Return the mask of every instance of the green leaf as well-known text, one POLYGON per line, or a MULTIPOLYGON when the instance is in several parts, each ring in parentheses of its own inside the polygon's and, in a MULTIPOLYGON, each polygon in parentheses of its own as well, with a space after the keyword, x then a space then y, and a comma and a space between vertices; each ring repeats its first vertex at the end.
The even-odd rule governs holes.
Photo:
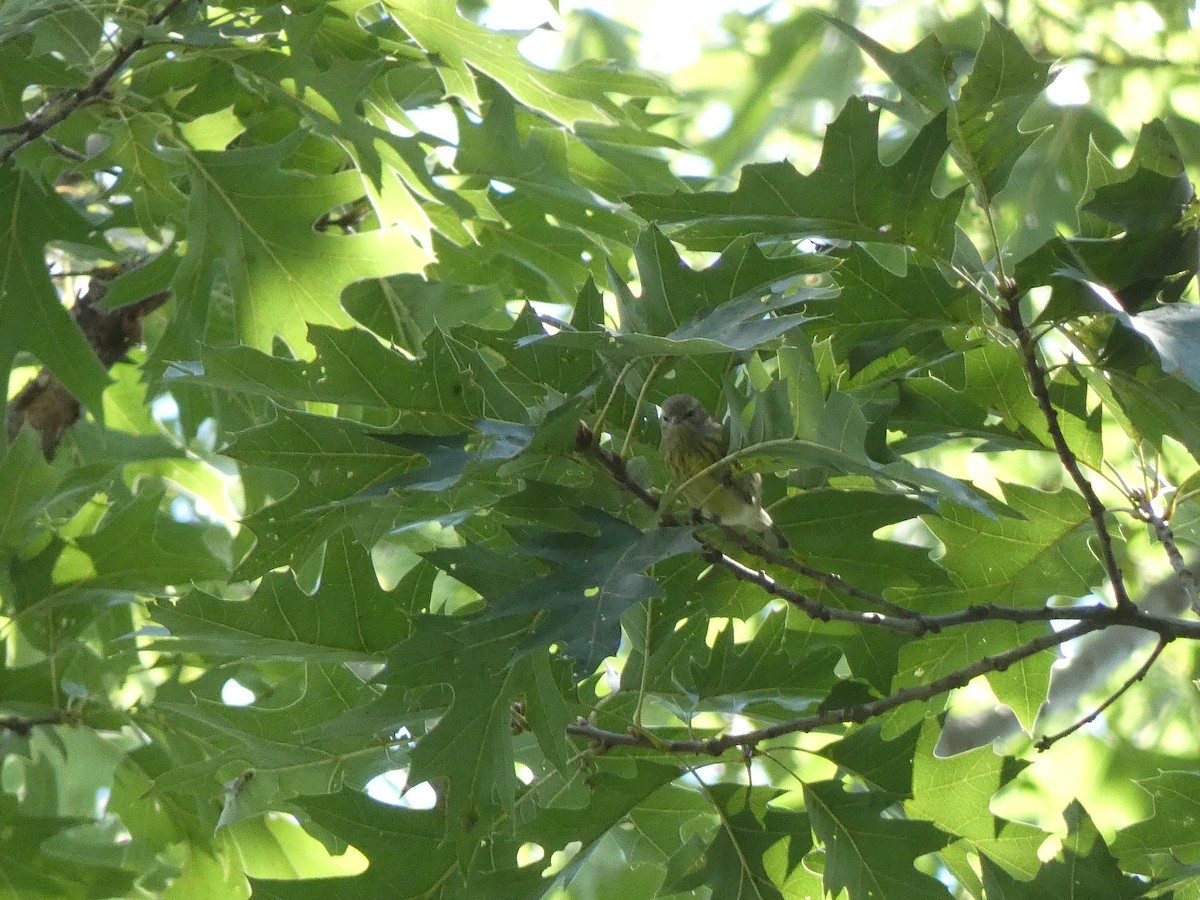
POLYGON ((437 70, 448 94, 458 97, 477 113, 483 109, 475 72, 479 72, 501 83, 517 100, 569 127, 581 120, 610 121, 618 116, 607 94, 611 92, 639 96, 652 96, 665 93, 664 85, 652 78, 585 64, 564 72, 546 70, 527 62, 517 51, 518 37, 496 33, 465 20, 458 13, 454 0, 387 0, 386 5, 399 23, 430 56, 438 60, 437 70))
POLYGON ((913 728, 892 740, 884 741, 879 723, 868 723, 837 741, 821 749, 820 753, 861 780, 871 789, 892 794, 896 797, 913 797, 914 764, 920 729, 913 728))
POLYGON ((902 275, 884 267, 861 247, 852 247, 843 252, 841 263, 833 274, 841 290, 840 296, 832 302, 815 305, 809 309, 821 314, 809 328, 817 335, 829 335, 839 359, 860 345, 871 342, 871 357, 882 356, 895 347, 910 344, 917 337, 968 322, 970 306, 963 285, 949 283, 938 268, 910 258, 902 275))
POLYGON ((356 280, 422 269, 425 258, 408 238, 392 230, 343 235, 315 232, 312 225, 319 216, 362 195, 361 175, 353 171, 314 177, 287 167, 298 141, 291 137, 271 146, 215 152, 198 152, 188 157, 190 213, 187 225, 188 249, 173 282, 177 306, 175 317, 155 352, 157 360, 195 359, 211 300, 212 289, 219 276, 227 279, 234 303, 237 334, 245 344, 267 352, 278 335, 297 356, 312 356, 306 340, 309 323, 343 329, 354 324, 340 304, 341 291, 356 280))
MULTIPOLYGON (((983 408, 1003 419, 1003 425, 1013 433, 1046 450, 1055 448, 1039 404, 1029 390, 1024 365, 1016 348, 986 345, 966 352, 963 357, 966 369, 967 395, 983 408)), ((1103 456, 1100 409, 1087 410, 1089 399, 1085 384, 1073 371, 1060 370, 1053 375, 1049 387, 1061 430, 1078 458, 1096 468, 1100 468, 1103 456)), ((992 437, 1002 437, 993 431, 992 437)))
POLYGON ((951 104, 950 84, 954 76, 954 59, 935 34, 928 35, 908 51, 898 52, 890 50, 844 20, 831 16, 823 16, 828 23, 846 35, 874 60, 894 84, 931 112, 940 112, 951 104))
MULTIPOLYGON (((1123 169, 1104 172, 1102 178, 1093 178, 1093 172, 1089 170, 1089 186, 1092 190, 1090 199, 1081 205, 1081 214, 1096 217, 1114 225, 1116 232, 1126 231, 1136 234, 1159 232, 1170 229, 1185 220, 1196 195, 1185 168, 1176 142, 1161 120, 1155 120, 1147 123, 1139 134, 1132 158, 1123 169)), ((1108 164, 1101 156, 1097 164, 1108 164)))
POLYGON ((1023 897, 1103 896, 1123 900, 1147 896, 1150 886, 1144 878, 1122 872, 1088 813, 1078 801, 1073 801, 1063 813, 1068 829, 1061 849, 1054 859, 1042 866, 1035 881, 1031 884, 1018 881, 986 857, 982 858, 983 884, 988 896, 1023 897))
POLYGON ((1157 775, 1136 780, 1138 784, 1153 800, 1153 816, 1120 830, 1113 848, 1121 857, 1132 856, 1143 858, 1156 853, 1170 853, 1183 863, 1194 864, 1200 861, 1200 837, 1190 831, 1181 834, 1179 824, 1194 821, 1200 812, 1200 775, 1190 771, 1164 771, 1157 775))
MULTIPOLYGON (((0 169, 0 209, 5 211, 0 221, 0 372, 7 376, 18 350, 30 351, 59 378, 68 391, 99 417, 102 413, 101 393, 111 379, 67 311, 51 281, 45 259, 47 244, 54 241, 88 243, 92 241, 87 223, 61 197, 46 192, 38 180, 8 165, 0 169)), ((6 409, 7 391, 0 409, 6 409)))
MULTIPOLYGON (((375 801, 358 792, 346 790, 341 793, 306 798, 299 803, 314 825, 366 854, 372 864, 353 882, 374 895, 394 897, 400 900, 445 896, 463 884, 464 873, 459 870, 453 847, 444 841, 445 817, 443 812, 395 808, 375 801), (445 887, 447 894, 434 894, 440 887, 445 887), (405 848, 403 853, 396 852, 399 847, 405 848)), ((304 881, 273 881, 255 880, 254 893, 283 900, 318 900, 329 897, 330 882, 326 880, 304 881)))
POLYGON ((1085 503, 1077 493, 1065 490, 1049 493, 1014 483, 1001 485, 1003 499, 1013 513, 991 518, 973 511, 946 506, 940 516, 925 516, 925 523, 946 548, 936 561, 950 576, 951 587, 941 590, 903 591, 915 601, 919 592, 921 611, 928 613, 948 611, 983 602, 1028 608, 1044 605, 1051 597, 1084 598, 1103 578, 1101 567, 1088 545, 1093 526, 1085 503))
POLYGON ((10 793, 0 794, 0 818, 11 825, 0 837, 0 863, 4 868, 4 896, 13 900, 22 897, 101 897, 107 891, 133 890, 132 872, 121 872, 121 866, 112 862, 100 864, 78 852, 68 860, 41 851, 46 846, 57 849, 70 839, 68 830, 80 821, 74 818, 22 815, 19 805, 10 793))
POLYGON ((380 742, 363 746, 359 740, 313 727, 372 701, 379 693, 341 663, 330 665, 295 664, 257 670, 244 666, 236 670, 237 683, 254 690, 253 705, 231 707, 221 695, 231 673, 209 673, 181 690, 175 683, 162 688, 153 718, 138 720, 138 724, 163 735, 161 751, 173 755, 172 764, 157 775, 150 790, 157 798, 203 798, 214 806, 210 827, 228 825, 278 808, 293 797, 338 791, 344 782, 363 783, 396 765, 389 746, 380 742), (194 753, 198 741, 205 746, 205 753, 194 753), (250 775, 246 776, 249 760, 255 761, 250 775))
POLYGON ((1000 819, 989 810, 992 799, 1003 783, 1004 761, 987 745, 950 757, 938 757, 935 752, 941 728, 940 720, 926 719, 914 758, 912 799, 905 801, 905 810, 910 817, 931 822, 944 832, 967 840, 975 851, 982 854, 1019 880, 1026 881, 1035 877, 1041 864, 1037 853, 1047 836, 1043 831, 1026 824, 1000 819))
POLYGON ((105 120, 102 133, 109 139, 108 145, 96 159, 96 163, 120 172, 119 188, 126 190, 132 199, 136 218, 141 229, 151 237, 160 238, 160 229, 167 223, 178 224, 184 217, 180 214, 186 207, 186 200, 175 183, 176 170, 166 155, 156 148, 171 141, 171 121, 167 116, 148 114, 133 119, 105 120))
POLYGON ((1153 347, 1161 360, 1164 373, 1184 381, 1196 390, 1200 390, 1200 307, 1192 304, 1172 304, 1144 311, 1127 318, 1127 324, 1153 347))
POLYGON ((34 518, 51 497, 51 493, 61 478, 45 461, 37 435, 29 428, 22 430, 0 456, 0 551, 19 551, 34 534, 34 518))
MULTIPOLYGON (((952 580, 948 588, 896 590, 895 595, 927 614, 966 608, 978 604, 1010 605, 1024 608, 1044 606, 1054 597, 1084 598, 1104 576, 1088 543, 1094 527, 1081 496, 1068 490, 1050 494, 1017 485, 1003 485, 1004 498, 1015 514, 992 518, 947 506, 940 518, 926 517, 925 522, 946 549, 938 562, 952 580)), ((902 652, 901 672, 892 688, 924 683, 977 661, 980 657, 1026 642, 1046 632, 1040 622, 1022 625, 994 620, 974 629, 950 629, 907 645, 902 652)), ((1011 707, 1025 729, 1030 732, 1047 690, 1054 653, 1044 651, 1002 672, 992 672, 987 677, 999 700, 1011 707)), ((895 723, 906 728, 913 720, 905 715, 895 723)))
POLYGON ((636 194, 626 199, 636 212, 647 219, 670 227, 671 238, 695 249, 720 250, 739 236, 765 234, 798 237, 814 235, 837 239, 911 245, 933 253, 948 253, 954 242, 952 230, 964 197, 961 189, 942 199, 932 194, 932 183, 948 144, 944 117, 938 117, 924 127, 901 158, 888 167, 881 164, 878 151, 878 111, 870 112, 865 102, 853 98, 827 130, 820 165, 807 177, 787 163, 759 164, 744 167, 738 189, 732 193, 707 192, 661 196, 636 194))
POLYGON ((248 601, 234 602, 196 591, 171 606, 161 605, 154 613, 154 620, 168 629, 174 637, 162 642, 163 649, 175 652, 202 652, 213 656, 249 659, 297 659, 311 662, 368 661, 408 636, 410 619, 428 605, 434 571, 423 563, 414 568, 391 593, 381 590, 368 554, 344 531, 327 542, 319 589, 311 597, 300 591, 291 572, 269 572, 248 601))
POLYGON ((1118 370, 1105 373, 1111 384, 1116 405, 1130 423, 1132 433, 1159 448, 1165 437, 1180 441, 1195 457, 1200 457, 1200 422, 1194 414, 1195 405, 1200 401, 1200 394, 1181 379, 1144 372, 1125 372, 1118 370))
POLYGON ((582 331, 564 329, 549 335, 535 335, 518 341, 519 348, 544 344, 563 352, 583 349, 598 352, 614 360, 663 355, 680 357, 751 350, 808 321, 804 315, 778 313, 804 301, 834 297, 834 291, 826 287, 793 287, 800 275, 826 269, 829 265, 801 255, 769 259, 749 240, 737 240, 707 269, 696 271, 685 265, 668 239, 654 227, 643 232, 634 251, 644 292, 636 298, 617 275, 610 272, 619 301, 620 331, 605 329, 582 331), (788 285, 786 292, 774 290, 778 284, 788 285))
POLYGON ((161 487, 147 485, 126 505, 115 508, 107 515, 95 533, 79 537, 75 542, 89 557, 92 574, 88 586, 103 586, 161 594, 172 588, 185 586, 197 581, 226 578, 229 566, 209 549, 204 537, 210 527, 175 521, 162 507, 164 493, 161 487))
POLYGON ((355 515, 376 515, 370 510, 355 511, 342 506, 339 501, 419 466, 420 456, 395 451, 364 433, 358 425, 323 416, 310 415, 279 409, 275 421, 240 432, 227 454, 248 465, 280 470, 291 476, 287 487, 275 502, 257 511, 245 522, 259 541, 251 555, 241 562, 238 572, 253 577, 282 564, 298 565, 310 556, 328 536, 350 523, 355 515))
POLYGON ((518 827, 517 839, 535 842, 550 852, 565 849, 573 841, 579 841, 582 847, 571 868, 585 864, 589 855, 596 851, 596 841, 629 816, 636 823, 643 823, 664 805, 669 809, 686 802, 678 797, 680 789, 674 782, 680 774, 680 767, 645 760, 613 761, 599 760, 595 772, 586 777, 576 776, 577 784, 561 785, 558 796, 548 795, 536 815, 518 827))
POLYGON ((1050 65, 1034 60, 1018 37, 1000 21, 989 18, 987 30, 971 71, 956 103, 951 106, 950 125, 956 158, 981 195, 981 202, 988 204, 1005 185, 1016 162, 1037 138, 1037 132, 1022 132, 1018 125, 1028 109, 1047 84, 1050 65))
POLYGON ((772 516, 795 544, 804 547, 805 563, 819 570, 840 573, 862 589, 876 591, 917 583, 929 587, 942 581, 945 575, 930 558, 925 549, 895 540, 884 540, 874 536, 882 529, 914 519, 927 512, 928 506, 912 498, 859 490, 814 489, 792 496, 771 508, 772 516))
POLYGON ((511 808, 517 787, 513 753, 513 705, 533 679, 528 659, 512 664, 515 652, 528 628, 509 619, 465 627, 457 620, 430 616, 418 620, 413 635, 393 650, 386 669, 377 680, 396 689, 444 683, 450 685, 455 699, 436 724, 411 752, 410 784, 443 779, 449 837, 458 844, 461 855, 478 839, 477 833, 491 831, 493 819, 511 808))
POLYGON ((581 510, 580 514, 597 530, 595 534, 553 533, 540 536, 517 548, 520 554, 549 561, 552 568, 540 578, 509 592, 486 592, 489 618, 506 618, 529 613, 541 613, 526 642, 526 646, 549 646, 557 643, 574 662, 577 674, 591 674, 606 656, 615 655, 619 641, 621 616, 631 605, 663 595, 657 582, 645 573, 655 563, 691 551, 696 543, 686 528, 658 529, 645 533, 598 510, 581 510))
POLYGON ((824 883, 826 892, 834 897, 844 890, 851 900, 867 900, 874 897, 903 897, 915 900, 943 900, 950 896, 945 887, 934 878, 914 868, 913 863, 920 856, 935 851, 946 843, 947 836, 932 825, 883 817, 880 813, 894 802, 890 796, 864 793, 846 793, 838 781, 826 781, 804 785, 805 806, 811 818, 813 830, 824 847, 825 855, 824 883))
POLYGON ((830 648, 795 647, 797 634, 785 627, 786 615, 776 613, 766 618, 752 640, 739 644, 735 643, 733 626, 726 626, 711 642, 711 650, 703 660, 692 658, 686 670, 675 669, 675 678, 690 700, 701 707, 737 713, 752 705, 779 704, 792 713, 811 708, 823 699, 837 680, 833 670, 840 658, 840 651, 830 648))
POLYGON ((768 806, 768 802, 780 793, 770 788, 744 788, 732 785, 716 785, 708 790, 720 814, 720 828, 706 855, 705 883, 712 888, 714 897, 782 898, 802 889, 820 889, 819 880, 804 869, 800 862, 812 846, 808 816, 802 812, 768 806))

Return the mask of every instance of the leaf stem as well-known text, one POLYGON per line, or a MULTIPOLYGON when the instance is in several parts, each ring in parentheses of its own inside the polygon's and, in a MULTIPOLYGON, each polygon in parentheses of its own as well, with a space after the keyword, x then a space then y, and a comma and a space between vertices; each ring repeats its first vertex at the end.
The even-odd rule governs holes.
POLYGON ((629 448, 637 423, 639 415, 649 389, 653 383, 665 359, 661 358, 656 358, 638 393, 632 417, 626 431, 620 454, 621 458, 627 458, 629 448))
POLYGON ((618 391, 623 380, 634 364, 635 360, 631 360, 626 363, 618 374, 609 395, 596 420, 592 427, 592 431, 596 437, 598 442, 602 433, 602 427, 605 419, 616 397, 618 391))

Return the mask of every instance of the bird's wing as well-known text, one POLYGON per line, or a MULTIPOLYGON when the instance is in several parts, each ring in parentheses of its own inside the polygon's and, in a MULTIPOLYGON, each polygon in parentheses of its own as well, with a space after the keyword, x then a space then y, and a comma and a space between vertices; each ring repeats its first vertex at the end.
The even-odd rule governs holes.
MULTIPOLYGON (((739 467, 736 462, 723 468, 721 476, 722 482, 732 490, 740 500, 748 504, 755 505, 760 504, 762 489, 762 475, 756 472, 746 472, 739 467)), ((722 457, 729 453, 729 431, 727 427, 722 426, 720 430, 719 443, 722 457)))
POLYGON ((724 483, 734 491, 740 500, 750 505, 757 505, 761 502, 762 486, 762 475, 757 472, 745 472, 734 466, 725 470, 723 478, 724 483))

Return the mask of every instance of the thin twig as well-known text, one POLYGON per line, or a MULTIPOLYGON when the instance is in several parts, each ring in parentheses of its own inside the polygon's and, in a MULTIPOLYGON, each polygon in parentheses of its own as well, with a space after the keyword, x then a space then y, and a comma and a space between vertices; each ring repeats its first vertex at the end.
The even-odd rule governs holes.
MULTIPOLYGON (((785 601, 812 618, 821 621, 843 621, 916 636, 987 621, 1004 621, 1020 624, 1036 622, 1085 622, 1095 629, 1117 626, 1138 628, 1166 638, 1200 640, 1200 622, 1159 616, 1145 612, 1132 603, 1115 607, 1097 603, 1081 606, 1006 607, 995 604, 978 604, 943 614, 925 615, 907 609, 904 616, 873 612, 865 613, 830 607, 782 584, 768 574, 739 562, 708 543, 700 540, 701 552, 707 561, 728 571, 739 580, 758 585, 767 593, 785 601)), ((652 509, 659 509, 659 500, 634 481, 620 458, 595 445, 593 434, 581 422, 576 449, 589 453, 606 468, 619 483, 652 509)))
POLYGON ((11 716, 0 718, 0 731, 6 730, 23 737, 29 735, 35 727, 43 725, 74 724, 79 721, 79 711, 75 709, 57 709, 38 716, 11 716))
POLYGON ((667 740, 638 731, 634 733, 607 731, 584 719, 566 728, 569 733, 589 739, 602 748, 625 747, 651 748, 677 753, 718 756, 735 747, 754 748, 763 741, 793 733, 807 732, 834 724, 861 723, 912 702, 921 702, 967 685, 976 677, 995 671, 1002 671, 1029 657, 1099 629, 1094 623, 1080 622, 1061 631, 1051 632, 1008 651, 985 658, 926 684, 899 690, 889 696, 859 704, 824 711, 791 719, 768 727, 739 734, 725 734, 706 739, 667 740))
POLYGON ((862 613, 830 607, 782 585, 767 573, 750 567, 702 543, 704 559, 727 570, 738 580, 757 585, 770 595, 782 599, 812 618, 821 621, 843 621, 916 636, 988 621, 1002 621, 1020 624, 1039 622, 1086 622, 1097 628, 1125 626, 1141 629, 1168 639, 1200 639, 1200 622, 1159 616, 1142 611, 1135 605, 1115 607, 1102 604, 1056 607, 1044 606, 1027 608, 980 604, 937 615, 912 614, 904 618, 873 612, 862 613))
POLYGON ((1105 517, 1106 511, 1091 484, 1081 471, 1077 458, 1067 442, 1060 426, 1057 413, 1049 395, 1045 374, 1037 358, 1037 348, 1027 327, 1022 320, 1019 295, 1014 287, 1006 292, 1007 305, 1006 316, 1009 326, 1016 336, 1030 388, 1041 411, 1059 459, 1083 497, 1097 532, 1102 563, 1112 585, 1118 607, 1132 606, 1132 602, 1125 586, 1122 572, 1115 557, 1112 539, 1105 517))
POLYGON ((1198 600, 1198 587, 1196 577, 1184 559, 1175 541, 1173 531, 1164 516, 1158 513, 1149 497, 1142 492, 1133 492, 1132 499, 1136 502, 1135 514, 1153 528, 1173 570, 1183 583, 1188 596, 1189 606, 1200 615, 1200 600, 1198 600))
POLYGON ((1131 677, 1124 682, 1121 687, 1092 712, 1069 727, 1053 735, 1043 736, 1033 746, 1040 752, 1047 750, 1056 742, 1072 734, 1096 719, 1135 684, 1145 678, 1154 663, 1170 641, 1168 637, 1160 636, 1155 648, 1146 660, 1131 677))
POLYGON ((745 551, 815 581, 833 592, 851 597, 895 616, 903 618, 919 618, 919 613, 851 584, 837 574, 819 570, 754 541, 745 535, 728 526, 721 526, 725 538, 745 551))
POLYGON ((889 630, 917 635, 923 634, 930 630, 922 617, 890 617, 878 612, 861 612, 831 607, 781 584, 766 572, 754 569, 710 546, 702 545, 704 559, 725 569, 739 580, 757 585, 770 595, 784 600, 813 619, 821 621, 840 621, 860 625, 880 625, 889 630))
POLYGON ((601 463, 622 486, 654 511, 659 509, 659 500, 650 492, 637 483, 629 473, 624 459, 606 451, 598 445, 599 432, 593 430, 581 421, 577 429, 576 442, 576 450, 588 454, 601 463))
POLYGON ((599 440, 602 433, 603 424, 620 388, 621 383, 634 364, 635 360, 629 360, 622 368, 615 379, 613 387, 607 399, 591 429, 599 440))
MULTIPOLYGON (((145 46, 146 40, 144 34, 134 38, 127 44, 117 49, 109 63, 99 70, 85 86, 70 90, 48 101, 24 122, 14 126, 7 126, 4 131, 18 135, 12 142, 0 150, 0 165, 4 164, 19 150, 33 141, 83 107, 101 99, 107 90, 109 83, 125 65, 131 57, 145 46)), ((148 24, 157 25, 164 21, 186 0, 169 0, 162 10, 148 20, 148 24)))
POLYGON ((73 161, 80 162, 86 161, 87 157, 82 153, 68 146, 53 138, 47 136, 45 139, 47 144, 56 152, 65 157, 73 161))
POLYGON ((636 423, 646 396, 656 377, 659 370, 664 362, 664 358, 657 358, 653 363, 650 371, 643 383, 635 402, 633 414, 626 433, 619 455, 623 458, 627 458, 630 444, 636 427, 636 423))

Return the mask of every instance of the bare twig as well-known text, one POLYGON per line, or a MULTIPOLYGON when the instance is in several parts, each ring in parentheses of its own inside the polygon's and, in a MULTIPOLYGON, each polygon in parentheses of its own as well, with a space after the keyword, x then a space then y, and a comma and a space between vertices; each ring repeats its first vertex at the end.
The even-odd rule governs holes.
MULTIPOLYGON (((731 557, 710 544, 700 540, 701 552, 710 563, 726 570, 739 580, 758 585, 765 593, 783 600, 811 618, 821 621, 842 621, 917 636, 986 621, 1005 621, 1019 624, 1037 622, 1082 622, 1097 630, 1113 626, 1126 626, 1140 629, 1170 640, 1181 638, 1200 640, 1200 622, 1164 617, 1145 612, 1132 603, 1115 607, 1098 604, 1075 606, 1006 607, 995 604, 976 604, 962 609, 936 615, 924 615, 905 608, 904 615, 852 611, 828 606, 780 583, 768 573, 751 567, 731 557)), ((603 465, 621 485, 652 509, 659 509, 659 500, 632 479, 621 459, 597 446, 591 431, 581 424, 577 438, 577 449, 588 453, 603 465)))
POLYGON ((1065 729, 1052 735, 1044 736, 1035 743, 1034 747, 1040 752, 1047 750, 1056 742, 1072 734, 1096 719, 1135 684, 1145 678, 1152 666, 1170 641, 1170 637, 1160 636, 1157 644, 1142 666, 1116 691, 1091 713, 1065 729))
POLYGON ((60 709, 50 711, 44 714, 36 716, 11 716, 0 718, 0 730, 8 730, 19 736, 28 736, 34 728, 42 725, 75 724, 79 719, 79 711, 72 709, 60 709))
POLYGON ((628 360, 616 377, 612 388, 607 399, 591 429, 594 433, 598 442, 602 434, 603 424, 612 405, 615 401, 623 379, 633 367, 635 360, 628 360))
POLYGON ((653 510, 659 510, 659 500, 651 493, 636 482, 629 473, 624 461, 621 457, 606 451, 598 445, 599 433, 595 432, 584 423, 580 422, 576 437, 576 450, 588 454, 601 463, 622 486, 653 510))
POLYGON ((620 452, 621 458, 627 458, 628 451, 636 426, 637 420, 648 392, 665 360, 661 357, 654 360, 650 372, 644 380, 634 405, 634 410, 620 452))
POLYGON ((798 561, 787 555, 757 543, 745 535, 727 526, 722 526, 724 537, 744 551, 808 578, 822 585, 832 592, 855 598, 861 602, 900 618, 914 618, 920 616, 916 612, 873 593, 851 584, 837 574, 819 570, 798 561))
POLYGON ((1112 585, 1118 607, 1132 606, 1132 602, 1127 592, 1122 572, 1115 558, 1112 539, 1106 520, 1106 511, 1091 484, 1081 471, 1077 458, 1065 439, 1053 404, 1050 398, 1045 374, 1037 357, 1037 345, 1022 319, 1018 292, 1009 284, 1004 292, 1007 303, 1005 314, 1008 326, 1015 334, 1031 391, 1047 424, 1048 431, 1059 459, 1084 499, 1097 532, 1102 563, 1112 585))
POLYGON ((1159 513, 1146 493, 1136 490, 1131 496, 1135 503, 1134 513, 1153 528, 1174 571, 1182 581, 1192 609, 1200 615, 1200 602, 1196 577, 1184 559, 1175 541, 1173 532, 1164 516, 1159 513))
POLYGON ((1099 629, 1095 623, 1080 622, 1063 630, 1049 633, 1005 652, 987 657, 926 684, 903 689, 879 699, 790 719, 765 728, 739 734, 725 734, 706 739, 665 740, 640 731, 632 733, 609 731, 583 719, 566 728, 569 733, 589 739, 602 748, 627 747, 656 749, 674 753, 718 756, 735 747, 753 748, 763 741, 793 733, 807 732, 834 724, 861 723, 912 702, 921 702, 965 686, 976 677, 995 671, 1002 671, 1027 658, 1099 629))
POLYGON ((754 569, 712 547, 702 543, 703 555, 706 560, 727 570, 738 580, 758 585, 767 593, 784 600, 811 618, 821 621, 840 621, 861 625, 879 625, 889 630, 921 635, 931 630, 920 616, 890 617, 880 612, 861 612, 831 607, 781 584, 765 571, 754 569))
MULTIPOLYGON (((102 98, 107 91, 110 82, 136 52, 142 49, 146 43, 144 35, 140 35, 117 49, 112 59, 92 77, 88 84, 65 92, 49 100, 24 122, 3 128, 3 132, 17 134, 11 143, 0 149, 0 165, 4 164, 19 150, 37 139, 80 109, 102 98)), ((151 25, 160 24, 186 0, 169 0, 162 10, 147 21, 151 25)))

